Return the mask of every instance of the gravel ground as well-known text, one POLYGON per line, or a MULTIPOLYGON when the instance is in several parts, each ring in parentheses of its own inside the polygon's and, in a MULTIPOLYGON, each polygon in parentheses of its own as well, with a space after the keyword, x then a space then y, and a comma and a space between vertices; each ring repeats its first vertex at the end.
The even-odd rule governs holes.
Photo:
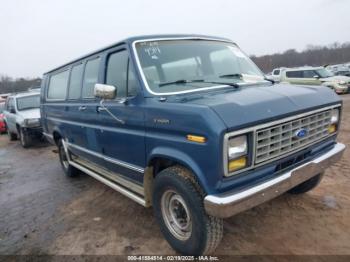
MULTIPOLYGON (((22 149, 18 141, 9 142, 5 134, 0 139, 0 254, 27 254, 96 255, 175 254, 162 236, 150 209, 146 209, 93 179, 83 175, 75 179, 66 178, 62 173, 54 146, 42 144, 30 149, 22 149)), ((347 149, 342 160, 334 166, 327 170, 326 175, 320 186, 311 192, 301 196, 284 195, 258 207, 225 220, 225 232, 223 240, 215 255, 350 255, 350 150, 347 149)), ((343 122, 338 140, 350 147, 350 95, 343 95, 344 107, 343 122)))

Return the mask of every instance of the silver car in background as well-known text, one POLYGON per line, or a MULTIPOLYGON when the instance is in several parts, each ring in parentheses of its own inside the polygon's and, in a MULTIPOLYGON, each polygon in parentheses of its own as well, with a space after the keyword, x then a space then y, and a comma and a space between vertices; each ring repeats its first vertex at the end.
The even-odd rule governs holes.
POLYGON ((4 113, 4 117, 7 129, 7 132, 10 140, 15 140, 19 138, 22 146, 25 148, 31 146, 34 138, 42 138, 42 130, 40 118, 40 93, 36 92, 27 92, 25 93, 19 93, 9 96, 6 101, 4 113))

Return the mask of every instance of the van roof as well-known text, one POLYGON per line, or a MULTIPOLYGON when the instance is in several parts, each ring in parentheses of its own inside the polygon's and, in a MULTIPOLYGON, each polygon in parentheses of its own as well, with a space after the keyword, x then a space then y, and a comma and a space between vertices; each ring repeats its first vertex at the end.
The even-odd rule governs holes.
POLYGON ((89 53, 83 56, 77 58, 69 62, 64 64, 44 73, 44 75, 47 74, 51 73, 62 68, 66 66, 84 59, 88 57, 101 52, 122 44, 127 44, 129 45, 136 41, 145 40, 155 39, 178 38, 187 38, 202 39, 219 40, 223 41, 232 42, 230 39, 219 37, 205 35, 191 34, 162 34, 158 35, 146 35, 130 37, 107 46, 89 53))

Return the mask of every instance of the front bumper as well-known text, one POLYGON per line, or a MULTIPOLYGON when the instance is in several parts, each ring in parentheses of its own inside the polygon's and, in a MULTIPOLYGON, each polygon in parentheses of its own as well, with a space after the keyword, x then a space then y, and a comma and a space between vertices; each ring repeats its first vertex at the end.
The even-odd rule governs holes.
POLYGON ((25 127, 21 129, 25 132, 26 135, 33 137, 42 137, 43 130, 41 126, 37 126, 39 127, 25 127))
POLYGON ((303 164, 270 180, 266 181, 262 183, 237 192, 237 191, 216 195, 207 195, 204 200, 205 209, 208 214, 216 217, 225 218, 232 216, 272 199, 284 193, 290 189, 304 182, 318 174, 322 173, 328 167, 340 159, 345 149, 345 145, 338 143, 331 150, 306 163, 303 164))

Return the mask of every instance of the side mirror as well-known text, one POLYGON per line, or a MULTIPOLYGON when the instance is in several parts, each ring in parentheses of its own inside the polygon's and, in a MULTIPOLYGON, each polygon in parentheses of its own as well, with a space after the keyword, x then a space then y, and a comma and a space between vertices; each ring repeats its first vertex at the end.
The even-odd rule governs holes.
POLYGON ((11 107, 13 108, 10 108, 10 113, 15 114, 16 114, 15 108, 11 107))
POLYGON ((116 96, 117 91, 115 86, 102 84, 95 84, 94 91, 94 96, 99 98, 106 99, 114 99, 116 96))
POLYGON ((316 75, 312 78, 319 79, 320 79, 320 76, 316 75))

